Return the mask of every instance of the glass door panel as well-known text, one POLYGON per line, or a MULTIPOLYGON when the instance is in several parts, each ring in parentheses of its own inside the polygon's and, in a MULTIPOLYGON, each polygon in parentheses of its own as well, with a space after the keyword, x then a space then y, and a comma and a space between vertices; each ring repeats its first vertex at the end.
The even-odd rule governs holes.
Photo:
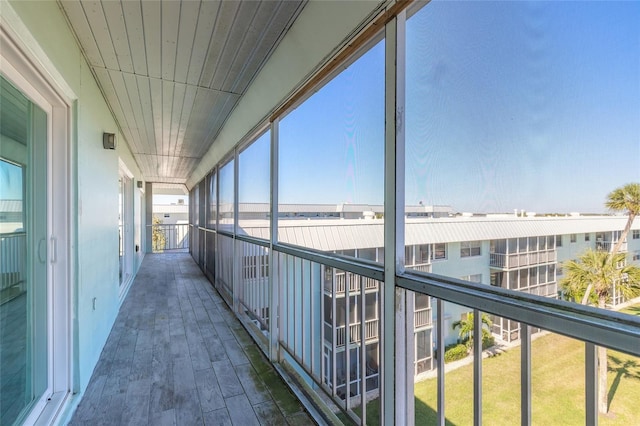
POLYGON ((47 323, 48 319, 47 270, 48 249, 47 224, 47 114, 27 98, 4 78, 0 77, 0 417, 4 425, 20 421, 48 388, 48 344, 47 323))

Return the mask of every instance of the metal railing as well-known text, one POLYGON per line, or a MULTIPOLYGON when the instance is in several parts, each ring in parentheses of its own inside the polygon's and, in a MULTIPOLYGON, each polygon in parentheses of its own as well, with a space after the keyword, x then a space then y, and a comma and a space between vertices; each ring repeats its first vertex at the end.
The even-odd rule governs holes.
POLYGON ((551 250, 547 250, 534 252, 507 254, 499 253, 490 253, 490 266, 495 267, 509 269, 541 264, 552 263, 557 261, 557 253, 555 249, 551 250))
MULTIPOLYGON (((360 290, 361 280, 364 281, 364 286, 366 290, 376 290, 378 287, 377 281, 366 277, 361 277, 348 272, 340 272, 335 274, 335 290, 336 294, 345 294, 346 282, 349 281, 349 292, 357 292, 360 290)), ((325 290, 331 291, 330 282, 325 282, 325 290)))
POLYGON ((26 233, 22 232, 15 233, 8 233, 0 234, 0 290, 4 290, 20 284, 21 285, 26 281, 26 233))
POLYGON ((431 308, 427 308, 425 309, 419 310, 414 312, 414 327, 417 328, 424 326, 427 326, 431 324, 431 308))
MULTIPOLYGON (((362 396, 375 401, 384 389, 377 378, 388 368, 394 369, 394 364, 383 364, 381 350, 392 336, 384 335, 384 320, 380 306, 375 307, 374 318, 367 318, 366 306, 368 279, 381 291, 384 267, 355 259, 346 259, 304 248, 261 242, 249 247, 245 242, 248 238, 232 237, 218 233, 216 276, 225 280, 224 290, 232 296, 226 300, 238 300, 237 316, 250 309, 260 326, 259 333, 269 342, 262 346, 267 354, 296 366, 296 371, 303 372, 306 381, 321 389, 355 421, 365 423, 373 406, 368 403, 362 406, 362 396), (266 271, 273 282, 242 278, 263 275, 266 271), (266 247, 271 249, 268 272, 263 261, 266 247), (350 377, 348 393, 341 377, 350 377), (326 288, 336 289, 336 294, 327 294, 326 288), (254 260, 242 259, 248 255, 259 256, 254 260), (337 297, 337 290, 343 290, 345 297, 337 297), (341 316, 342 326, 336 322, 336 316, 341 316), (255 272, 246 273, 247 268, 256 268, 255 272), (234 276, 241 281, 233 285, 234 276)), ((435 314, 430 309, 413 311, 412 327, 428 324, 433 326, 435 355, 444 353, 445 322, 443 312, 445 302, 463 306, 474 312, 476 318, 481 318, 481 312, 504 319, 509 325, 502 331, 514 334, 508 340, 521 339, 521 419, 523 424, 530 424, 532 399, 531 382, 531 335, 537 328, 564 335, 583 342, 587 356, 583 362, 587 378, 597 362, 595 344, 640 357, 640 318, 555 299, 406 269, 395 277, 395 289, 405 289, 433 297, 435 314)), ((479 341, 473 357, 474 379, 473 402, 475 407, 482 407, 482 359, 479 341)), ((433 366, 437 372, 437 393, 444 394, 444 357, 435 357, 423 370, 433 366)), ((597 405, 593 386, 584 385, 585 413, 593 420, 593 407, 597 405)), ((445 423, 445 406, 432 407, 438 418, 445 423)), ((479 321, 475 333, 481 334, 479 321)), ((409 332, 405 339, 413 339, 409 332)))
POLYGON ((152 232, 152 248, 153 252, 161 252, 169 250, 185 249, 189 248, 189 224, 155 224, 147 226, 149 231, 152 232))
MULTIPOLYGON (((371 319, 365 321, 365 331, 364 335, 365 341, 378 338, 379 319, 371 319)), ((349 327, 349 343, 359 343, 361 340, 361 323, 352 323, 349 327)), ((346 328, 344 325, 336 327, 336 346, 344 346, 346 342, 346 328)))
MULTIPOLYGON (((597 241, 596 244, 596 250, 601 251, 611 252, 616 243, 617 242, 605 241, 597 241)), ((628 250, 628 245, 627 241, 624 241, 621 245, 619 249, 619 252, 627 252, 628 250)))

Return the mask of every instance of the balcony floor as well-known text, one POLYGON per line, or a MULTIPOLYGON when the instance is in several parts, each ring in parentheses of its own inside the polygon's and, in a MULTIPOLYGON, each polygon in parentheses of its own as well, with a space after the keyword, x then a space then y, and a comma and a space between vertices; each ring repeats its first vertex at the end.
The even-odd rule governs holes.
POLYGON ((117 317, 84 396, 71 420, 70 425, 126 424, 139 425, 203 425, 314 424, 310 418, 221 298, 201 272, 188 253, 147 254, 117 317))

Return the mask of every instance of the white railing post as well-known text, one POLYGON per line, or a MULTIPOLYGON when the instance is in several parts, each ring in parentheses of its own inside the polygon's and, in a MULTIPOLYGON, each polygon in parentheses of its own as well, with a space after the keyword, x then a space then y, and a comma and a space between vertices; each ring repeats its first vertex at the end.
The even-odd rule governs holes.
POLYGON ((586 413, 585 424, 589 426, 596 426, 598 423, 598 367, 597 346, 592 343, 586 342, 585 345, 585 411, 586 413))

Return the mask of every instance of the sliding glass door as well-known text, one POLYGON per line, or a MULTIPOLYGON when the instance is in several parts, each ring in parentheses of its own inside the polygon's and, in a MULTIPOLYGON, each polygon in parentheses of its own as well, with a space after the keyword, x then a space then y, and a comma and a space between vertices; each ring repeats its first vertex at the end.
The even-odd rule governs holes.
POLYGON ((21 421, 41 398, 47 389, 49 382, 48 359, 49 348, 48 335, 48 245, 47 230, 48 210, 47 187, 48 165, 47 157, 48 115, 8 81, 0 75, 0 418, 3 425, 21 421))

